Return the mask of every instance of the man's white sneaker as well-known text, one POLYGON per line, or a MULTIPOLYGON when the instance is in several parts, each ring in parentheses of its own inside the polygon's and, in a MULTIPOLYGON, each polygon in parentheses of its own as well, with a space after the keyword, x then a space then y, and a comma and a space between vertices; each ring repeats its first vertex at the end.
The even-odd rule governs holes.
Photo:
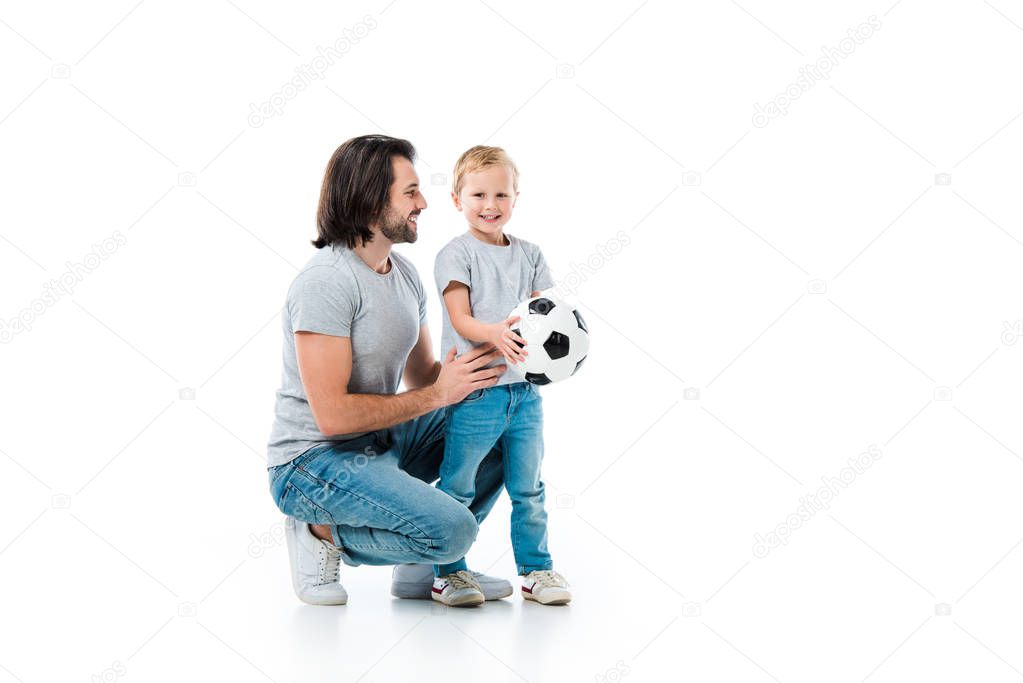
POLYGON ((462 570, 454 573, 439 577, 434 580, 431 592, 432 599, 449 606, 467 607, 481 605, 485 599, 480 586, 470 572, 462 570))
POLYGON ((304 602, 316 605, 345 605, 349 596, 339 581, 340 550, 332 544, 312 536, 307 523, 286 516, 285 525, 293 587, 298 598, 304 602))
MULTIPOLYGON (((433 582, 434 578, 432 564, 401 564, 394 567, 392 574, 391 594, 396 597, 407 599, 431 599, 433 582)), ((486 600, 496 600, 510 596, 513 591, 511 583, 505 579, 486 575, 480 572, 470 571, 470 573, 480 586, 486 600)))
POLYGON ((573 598, 568 588, 568 583, 561 575, 552 570, 536 570, 524 576, 521 592, 524 599, 536 601, 545 605, 562 605, 567 603, 573 598))

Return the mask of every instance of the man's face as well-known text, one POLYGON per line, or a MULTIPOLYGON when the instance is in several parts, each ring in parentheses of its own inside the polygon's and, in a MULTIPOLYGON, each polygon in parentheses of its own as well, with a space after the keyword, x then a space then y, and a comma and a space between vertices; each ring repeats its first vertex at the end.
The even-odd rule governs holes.
POLYGON ((419 179, 411 162, 404 157, 396 156, 392 160, 392 167, 394 178, 389 195, 389 203, 379 220, 377 227, 382 235, 393 243, 414 243, 417 239, 417 219, 422 210, 427 208, 427 203, 419 188, 419 179))

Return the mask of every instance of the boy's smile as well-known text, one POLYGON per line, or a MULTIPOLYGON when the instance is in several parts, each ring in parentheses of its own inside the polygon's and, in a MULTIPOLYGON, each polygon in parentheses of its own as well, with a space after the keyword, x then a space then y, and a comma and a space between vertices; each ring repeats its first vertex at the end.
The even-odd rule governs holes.
POLYGON ((459 194, 451 193, 455 206, 467 220, 470 233, 483 242, 498 245, 505 245, 503 227, 510 220, 518 193, 515 189, 513 176, 509 168, 503 165, 494 165, 465 175, 462 188, 459 194))

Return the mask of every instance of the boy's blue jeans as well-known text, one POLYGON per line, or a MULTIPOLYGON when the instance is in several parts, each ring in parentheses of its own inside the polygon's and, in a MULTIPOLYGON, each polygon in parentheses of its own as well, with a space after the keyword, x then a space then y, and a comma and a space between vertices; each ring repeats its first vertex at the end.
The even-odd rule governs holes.
MULTIPOLYGON (((517 382, 474 391, 461 402, 448 408, 444 455, 440 470, 439 488, 466 506, 474 504, 480 492, 476 490, 477 473, 484 458, 496 447, 502 454, 504 482, 512 503, 511 538, 518 574, 523 575, 535 570, 551 569, 553 565, 547 546, 547 516, 544 508, 545 492, 540 476, 543 449, 542 400, 538 388, 527 382, 517 382)), ((463 558, 452 563, 435 565, 435 574, 439 576, 467 569, 463 558)))

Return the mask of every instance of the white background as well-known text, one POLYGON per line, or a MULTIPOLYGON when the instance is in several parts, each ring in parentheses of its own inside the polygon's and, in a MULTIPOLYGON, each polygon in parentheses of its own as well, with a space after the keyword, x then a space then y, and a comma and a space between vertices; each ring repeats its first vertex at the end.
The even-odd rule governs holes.
MULTIPOLYGON (((1023 11, 1011 2, 714 3, 630 2, 617 4, 475 1, 431 5, 405 0, 348 3, 150 2, 0 4, 0 318, 8 331, 0 348, 0 644, 0 681, 325 680, 1016 680, 1023 676, 1021 461, 1021 183, 1023 11), (577 597, 566 609, 523 605, 519 597, 466 612, 389 597, 389 568, 343 568, 351 604, 341 608, 305 607, 291 594, 279 514, 268 496, 264 460, 281 360, 280 306, 295 272, 310 256, 318 191, 327 158, 344 139, 384 131, 415 142, 427 199, 418 244, 401 246, 429 284, 431 331, 439 338, 440 311, 430 275, 435 251, 464 228, 443 186, 460 151, 483 142, 505 146, 522 170, 520 202, 508 231, 541 244, 559 280, 581 272, 573 292, 592 332, 592 355, 580 376, 545 391, 551 550, 577 597), (752 116, 873 14, 879 27, 764 127, 752 116), (268 101, 325 47, 355 30, 362 34, 331 67, 255 128, 249 107, 268 101), (872 445, 881 455, 807 520, 788 516, 872 445), (48 304, 44 288, 118 233, 124 242, 48 304), (580 268, 621 230, 630 244, 589 272, 580 268), (790 531, 786 544, 757 557, 753 545, 781 525, 790 531), (10 332, 19 315, 32 329, 10 332)), ((473 567, 513 579, 506 499, 501 499, 469 557, 473 567)))

